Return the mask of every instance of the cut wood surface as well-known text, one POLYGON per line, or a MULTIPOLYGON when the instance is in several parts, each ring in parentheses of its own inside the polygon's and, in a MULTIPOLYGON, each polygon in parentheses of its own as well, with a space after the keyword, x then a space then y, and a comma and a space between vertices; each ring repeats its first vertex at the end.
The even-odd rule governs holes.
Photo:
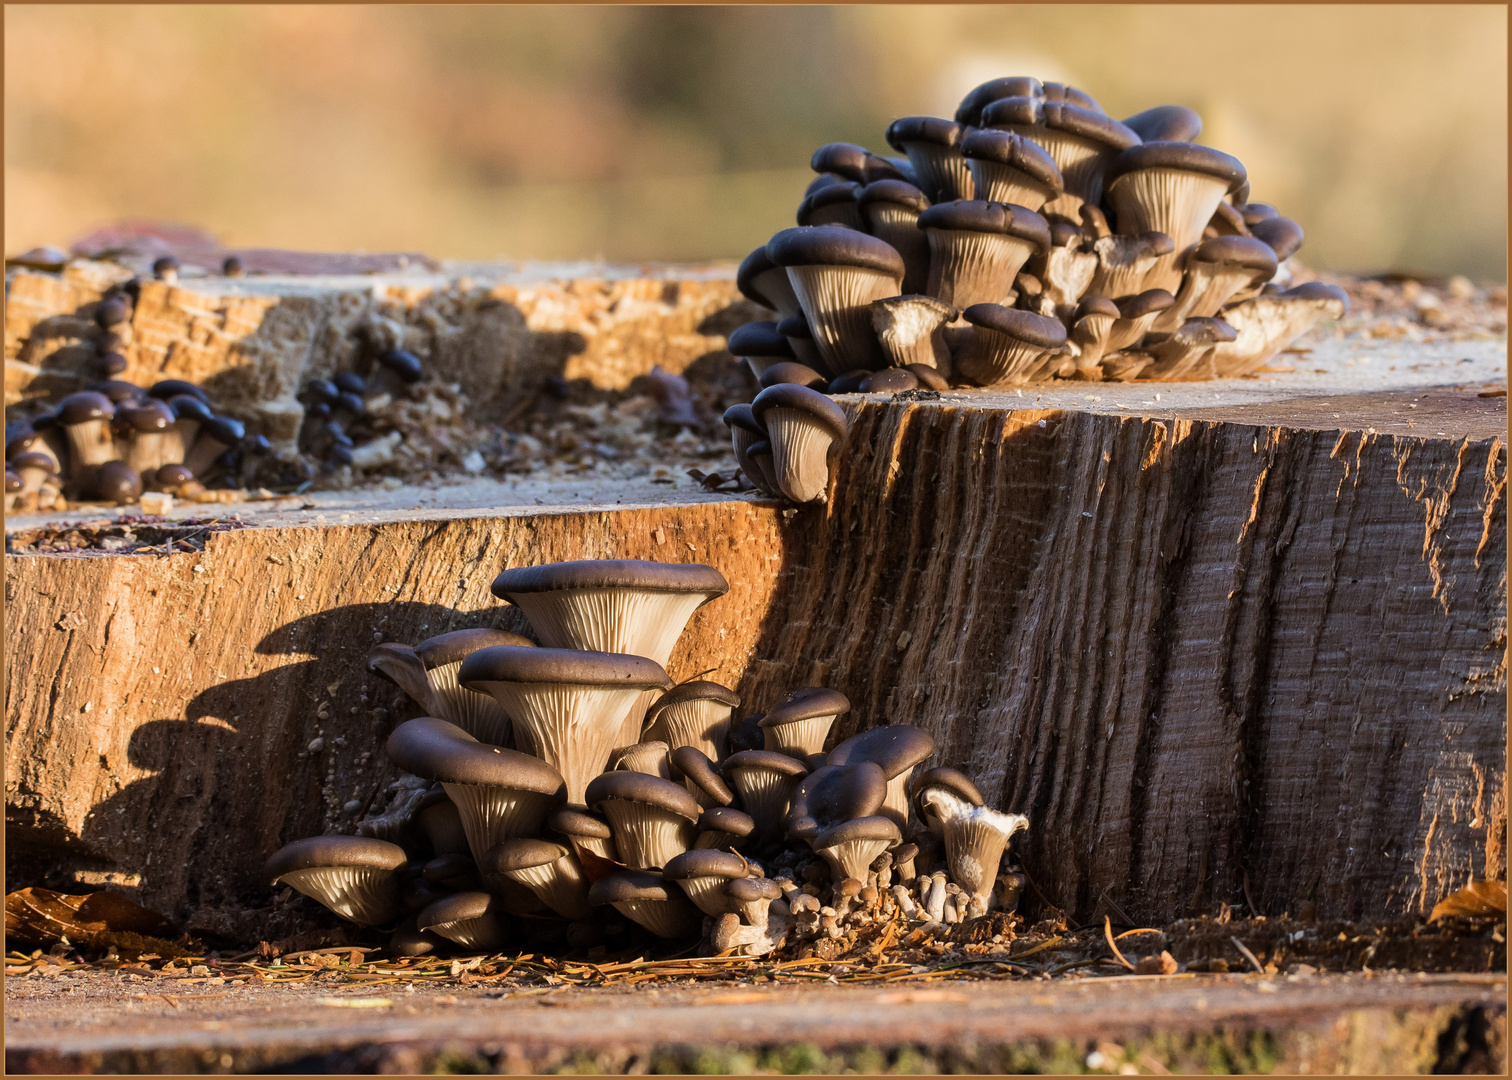
POLYGON ((1227 1063, 1226 1071, 1389 1073, 1499 1071, 1505 1067, 1505 978, 1465 976, 1196 977, 908 984, 878 989, 824 986, 813 989, 730 984, 706 988, 502 991, 485 983, 451 993, 406 990, 401 980, 356 985, 339 979, 278 987, 242 984, 180 986, 172 979, 129 981, 125 974, 13 979, 7 994, 7 1067, 9 1072, 190 1072, 305 1071, 426 1072, 449 1060, 451 1071, 551 1072, 569 1064, 582 1071, 646 1071, 647 1061, 662 1061, 661 1071, 751 1071, 758 1053, 808 1052, 808 1071, 839 1071, 818 1064, 850 1066, 864 1072, 910 1061, 932 1072, 1079 1071, 1096 1051, 1114 1072, 1125 1056, 1143 1072, 1227 1063))
POLYGON ((1479 398, 1476 387, 1415 387, 1363 396, 1346 385, 1266 400, 1246 384, 1204 388, 1161 387, 1162 401, 1126 411, 1059 387, 1036 406, 1015 395, 954 395, 921 403, 851 399, 853 427, 828 506, 802 509, 640 485, 615 489, 509 485, 332 494, 244 518, 252 527, 210 534, 200 554, 11 556, 7 561, 7 838, 12 882, 50 887, 109 884, 205 933, 268 936, 261 859, 290 838, 349 829, 395 775, 380 751, 385 731, 407 712, 396 691, 365 673, 361 659, 375 640, 411 641, 467 625, 525 626, 487 587, 503 566, 594 556, 711 562, 733 590, 695 616, 669 667, 736 685, 752 713, 792 686, 818 682, 844 691, 855 704, 831 737, 887 722, 920 723, 940 742, 935 761, 966 768, 995 804, 1031 817, 1022 853, 1039 895, 1085 918, 1107 897, 1132 918, 1157 922, 1253 897, 1261 914, 1306 911, 1344 919, 1422 913, 1473 878, 1505 876, 1505 398, 1479 398), (1390 416, 1433 415, 1432 435, 1386 429, 1390 416))

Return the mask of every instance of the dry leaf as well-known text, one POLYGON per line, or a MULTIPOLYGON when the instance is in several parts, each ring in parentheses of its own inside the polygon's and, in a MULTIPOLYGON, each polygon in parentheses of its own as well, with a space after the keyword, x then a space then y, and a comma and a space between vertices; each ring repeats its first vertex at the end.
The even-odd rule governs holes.
POLYGON ((5 904, 5 932, 7 939, 39 945, 50 945, 64 939, 76 946, 103 948, 112 945, 137 952, 150 950, 166 956, 188 955, 170 942, 181 937, 179 930, 163 916, 116 894, 103 891, 80 895, 71 895, 40 888, 26 888, 6 895, 5 904))
POLYGON ((1440 901, 1433 909, 1429 921, 1434 921, 1447 917, 1482 918, 1505 917, 1507 908, 1507 891, 1505 882, 1472 882, 1471 884, 1440 901))

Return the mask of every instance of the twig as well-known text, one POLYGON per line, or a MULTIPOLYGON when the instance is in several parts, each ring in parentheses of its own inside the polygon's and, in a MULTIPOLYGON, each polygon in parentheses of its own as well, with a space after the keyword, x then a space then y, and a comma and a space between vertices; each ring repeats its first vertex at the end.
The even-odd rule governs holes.
POLYGON ((1123 955, 1119 949, 1114 939, 1111 929, 1111 921, 1109 917, 1105 915, 1105 938, 1117 961, 1128 970, 1133 971, 1134 967, 1123 955))
POLYGON ((1255 970, 1258 974, 1265 974, 1265 970, 1256 957, 1237 937, 1231 935, 1230 940, 1255 970))
POLYGON ((1251 918, 1257 917, 1259 913, 1251 894, 1247 869, 1244 869, 1242 879, 1243 890, 1249 909, 1249 914, 1251 918))

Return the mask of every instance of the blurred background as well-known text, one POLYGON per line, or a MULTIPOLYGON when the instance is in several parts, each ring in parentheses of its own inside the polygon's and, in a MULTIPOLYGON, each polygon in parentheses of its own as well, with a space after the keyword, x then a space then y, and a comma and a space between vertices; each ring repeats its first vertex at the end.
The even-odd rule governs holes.
POLYGON ((1201 140, 1245 161, 1256 200, 1274 203, 1308 230, 1303 262, 1340 271, 1403 270, 1505 282, 1507 178, 1507 11, 1494 6, 556 7, 14 6, 5 7, 5 250, 62 242, 116 218, 158 218, 202 226, 230 244, 329 250, 412 250, 449 258, 737 259, 792 220, 816 145, 846 139, 888 154, 882 134, 891 118, 919 113, 949 116, 965 91, 992 76, 1023 74, 1069 82, 1093 94, 1115 118, 1170 101, 1197 107, 1207 124, 1201 140))

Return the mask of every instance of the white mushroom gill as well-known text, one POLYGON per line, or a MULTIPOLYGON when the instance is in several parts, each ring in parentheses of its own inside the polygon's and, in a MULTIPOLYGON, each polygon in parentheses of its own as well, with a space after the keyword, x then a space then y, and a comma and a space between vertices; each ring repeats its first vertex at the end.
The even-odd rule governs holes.
POLYGON ((479 917, 438 924, 420 928, 437 934, 465 948, 486 951, 498 945, 505 936, 504 926, 494 913, 490 912, 479 917))
POLYGON ((480 742, 492 746, 508 746, 513 724, 508 715, 493 697, 464 688, 458 684, 457 676, 462 660, 430 668, 425 674, 430 691, 430 702, 436 716, 457 725, 480 742))
POLYGON ((773 469, 780 492, 797 503, 807 503, 822 498, 827 491, 829 479, 828 456, 833 437, 829 429, 804 412, 783 408, 771 408, 764 416, 773 450, 773 469))
MULTIPOLYGON (((764 749, 800 758, 804 758, 822 751, 825 740, 837 716, 830 715, 804 718, 763 727, 764 749)), ((788 410, 773 410, 769 415, 769 424, 774 413, 788 410)), ((795 497, 795 501, 807 501, 795 497)))
POLYGON ((929 788, 922 798, 942 823, 951 880, 972 896, 986 903, 996 880, 1000 860, 1012 835, 1028 827, 1028 817, 975 806, 951 792, 941 788, 929 788))
POLYGON ((555 796, 532 791, 486 785, 443 783, 442 788, 457 807, 473 858, 479 861, 488 849, 503 840, 537 835, 545 817, 555 803, 555 796))
POLYGON ((719 761, 726 755, 728 730, 732 714, 732 707, 716 700, 706 699, 694 699, 663 706, 656 719, 671 749, 687 746, 696 747, 713 761, 719 761))
MULTIPOLYGON (((1109 189, 1108 198, 1117 216, 1121 231, 1127 234, 1152 230, 1164 233, 1172 238, 1176 249, 1171 254, 1159 257, 1146 275, 1141 289, 1164 288, 1175 293, 1180 286, 1181 274, 1176 263, 1189 247, 1201 240, 1204 230, 1229 187, 1229 181, 1196 171, 1165 168, 1138 169, 1119 177, 1109 189)), ((1109 291, 1110 296, 1122 295, 1109 291)))
POLYGON ((757 822, 758 830, 775 835, 781 828, 781 823, 791 801, 792 793, 804 777, 787 774, 774 769, 756 766, 731 769, 729 775, 730 783, 740 795, 742 808, 757 822))
POLYGON ((610 799, 601 804, 601 809, 611 828, 621 863, 637 869, 660 868, 677 855, 689 849, 696 839, 696 826, 680 815, 649 804, 619 799, 610 799))
POLYGON ((522 610, 547 647, 588 650, 646 657, 664 666, 693 612, 709 598, 704 592, 642 591, 631 588, 597 588, 593 589, 565 589, 515 594, 511 599, 522 610))
POLYGON ((968 163, 973 179, 975 193, 972 197, 978 200, 1017 205, 1039 212, 1054 192, 1047 186, 1035 180, 1022 170, 1002 162, 978 158, 969 158, 968 163))
POLYGON ((1034 125, 1006 125, 1006 129, 1038 143, 1052 158, 1063 176, 1064 194, 1045 203, 1040 212, 1046 214, 1055 213, 1076 219, 1083 201, 1095 205, 1100 201, 1102 193, 1102 173, 1118 152, 1110 146, 1071 132, 1034 125))
POLYGON ((931 256, 927 293, 961 310, 978 303, 1011 304, 1014 279, 1036 249, 1031 242, 1007 234, 949 229, 927 229, 931 256))
POLYGON ((582 804, 588 783, 605 768, 612 750, 619 745, 622 719, 641 693, 639 688, 493 682, 490 690, 514 720, 517 745, 531 745, 535 754, 559 771, 567 785, 567 802, 582 804))
MULTIPOLYGON (((1045 298, 1056 308, 1074 307, 1078 300, 1089 293, 1089 287, 1098 268, 1098 258, 1094 251, 1083 250, 1081 238, 1073 238, 1069 244, 1052 248, 1046 258, 1043 279, 1045 298)), ((1042 314, 1055 315, 1055 310, 1041 312, 1042 314)))
POLYGON ((869 306, 872 301, 897 295, 900 280, 891 274, 854 266, 808 265, 789 267, 787 272, 806 316, 816 345, 831 376, 859 368, 874 368, 880 353, 871 328, 869 306))
POLYGON ((1282 295, 1261 295, 1243 302, 1223 312, 1222 317, 1237 333, 1234 342, 1221 342, 1215 347, 1212 358, 1218 378, 1230 378, 1248 374, 1283 350, 1320 320, 1342 317, 1345 305, 1339 300, 1311 299, 1282 295))
POLYGON ((834 878, 837 882, 849 878, 865 882, 871 863, 894 842, 885 838, 848 840, 816 851, 831 867, 834 878))
POLYGON ((972 198, 974 183, 968 164, 959 146, 947 146, 941 143, 926 141, 908 141, 903 143, 903 148, 919 179, 919 186, 926 192, 938 192, 937 202, 972 198))
POLYGON ((874 306, 872 317, 873 327, 884 350, 893 364, 900 367, 915 362, 937 367, 938 355, 932 340, 940 331, 950 314, 949 310, 926 299, 922 302, 895 303, 880 311, 874 306))
POLYGON ((398 878, 394 871, 372 867, 338 867, 309 868, 293 871, 280 877, 275 884, 287 885, 315 900, 342 917, 363 925, 376 925, 390 921, 400 913, 398 878))
POLYGON ((502 871, 505 875, 526 886, 544 903, 563 918, 582 919, 590 916, 592 909, 587 899, 589 884, 577 859, 570 854, 553 861, 534 866, 502 871))
POLYGON ((692 901, 704 914, 716 917, 724 914, 730 910, 730 899, 723 894, 728 879, 721 876, 706 875, 680 879, 676 882, 692 901))
POLYGON ((974 339, 956 364, 960 371, 983 386, 1010 385, 1032 381, 1047 369, 1050 359, 1057 356, 1057 351, 978 326, 974 339))

